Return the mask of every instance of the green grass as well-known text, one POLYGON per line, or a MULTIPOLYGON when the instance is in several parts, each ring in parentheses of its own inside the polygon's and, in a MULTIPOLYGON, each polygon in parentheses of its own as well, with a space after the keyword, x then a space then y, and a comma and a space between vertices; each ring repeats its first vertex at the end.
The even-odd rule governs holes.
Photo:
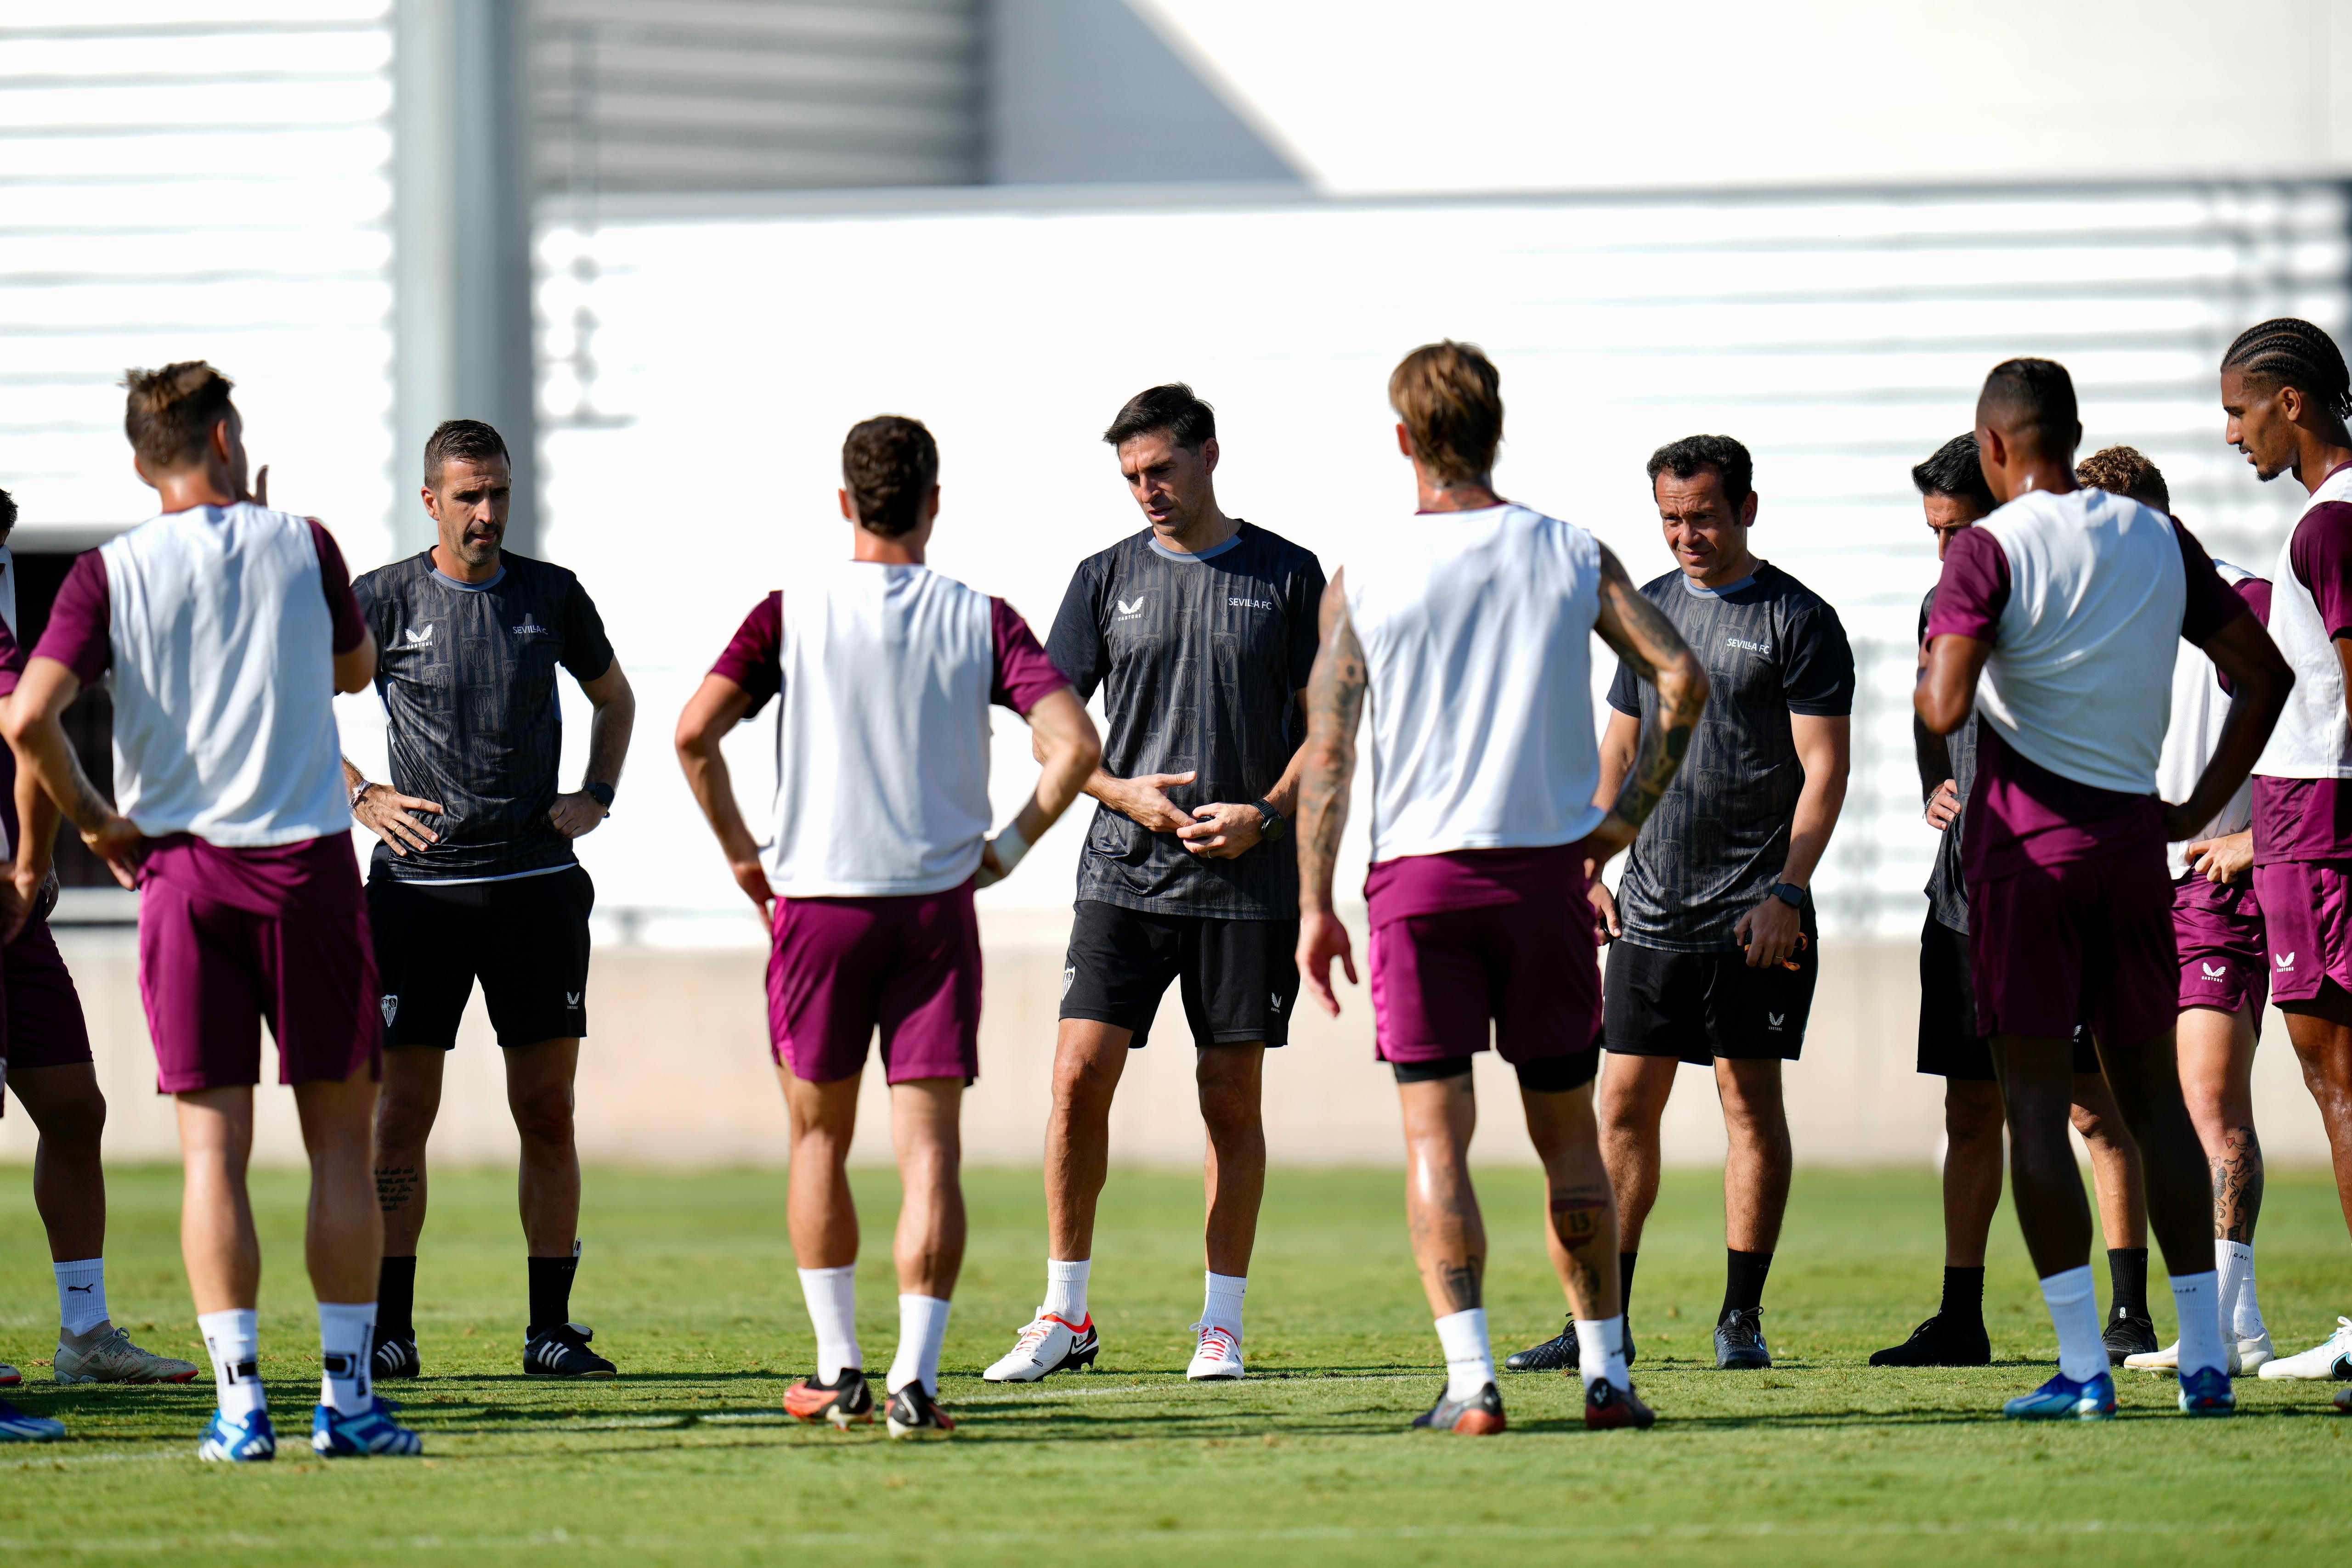
MULTIPOLYGON (((239 1563, 561 1561, 723 1563, 784 1561, 810 1552, 861 1563, 1452 1563, 1554 1560, 1586 1545, 1633 1549, 1643 1563, 1883 1561, 1927 1551, 1942 1564, 2032 1558, 2325 1562, 2341 1548, 2352 1424, 2327 1408, 2327 1386, 2242 1381, 2237 1419, 2194 1423, 2171 1416, 2172 1383, 2129 1374, 2116 1424, 2027 1427, 1998 1419, 1998 1402, 2042 1380, 2053 1342, 2008 1214, 1997 1224, 1988 1309, 1999 1365, 1979 1371, 1894 1375, 1862 1364, 1932 1308, 1941 1247, 1936 1185, 1924 1172, 1801 1176, 1766 1304, 1779 1364, 1767 1375, 1717 1374, 1706 1348, 1721 1274, 1719 1193, 1706 1173, 1671 1173, 1644 1251, 1635 1300, 1640 1384, 1663 1417, 1653 1433, 1586 1434, 1570 1379, 1507 1378, 1511 1433, 1479 1441, 1407 1432, 1440 1383, 1436 1344, 1409 1260, 1396 1175, 1276 1172, 1254 1270, 1246 1384, 1192 1388, 1180 1375, 1200 1297, 1196 1177, 1120 1171, 1106 1200, 1094 1286, 1107 1351, 1099 1372, 1013 1391, 976 1380, 1034 1304, 1042 1278, 1042 1203, 1034 1172, 972 1172, 972 1247, 948 1344, 945 1394, 963 1423, 954 1442, 920 1447, 785 1424, 778 1401, 813 1351, 782 1226, 782 1176, 593 1171, 577 1310, 625 1371, 611 1385, 542 1385, 518 1375, 524 1274, 509 1174, 436 1174, 418 1309, 428 1379, 398 1392, 429 1444, 423 1462, 286 1460, 236 1471, 191 1458, 211 1388, 57 1390, 47 1381, 54 1297, 23 1168, 0 1168, 0 1357, 27 1369, 20 1406, 69 1421, 68 1443, 0 1450, 0 1550, 14 1557, 239 1563)), ((2348 1302, 2344 1227, 2324 1179, 2274 1173, 2263 1227, 2262 1293, 2279 1339, 2307 1346, 2348 1302)), ((113 1174, 112 1305, 149 1347, 202 1361, 175 1251, 176 1172, 113 1174)), ((256 1177, 265 1245, 264 1366, 283 1428, 302 1434, 316 1390, 315 1327, 299 1267, 300 1185, 269 1174, 256 1177)), ((1536 1177, 1500 1170, 1484 1178, 1495 1252, 1486 1290, 1499 1352, 1555 1332, 1561 1306, 1539 1246, 1536 1177)), ((870 1259, 862 1270, 862 1332, 870 1366, 887 1364, 896 1324, 886 1246, 895 1180, 861 1176, 870 1259)))

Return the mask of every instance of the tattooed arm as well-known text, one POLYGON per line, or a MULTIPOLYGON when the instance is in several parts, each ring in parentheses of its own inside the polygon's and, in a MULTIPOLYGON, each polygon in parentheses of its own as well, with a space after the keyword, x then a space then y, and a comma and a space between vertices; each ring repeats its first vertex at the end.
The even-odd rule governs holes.
POLYGON ((1349 790, 1356 762, 1356 736, 1362 712, 1368 679, 1364 653, 1348 613, 1343 568, 1333 575, 1323 597, 1320 618, 1321 644, 1306 688, 1308 734, 1302 754, 1297 819, 1300 875, 1301 925, 1297 959, 1312 996, 1333 1017, 1340 1011, 1329 976, 1334 960, 1341 965, 1350 984, 1358 983, 1349 936, 1334 911, 1332 886, 1339 847, 1347 821, 1349 790))
POLYGON ((118 881, 126 888, 135 887, 134 873, 146 842, 137 828, 115 810, 87 777, 62 728, 61 715, 81 691, 81 682, 70 667, 54 659, 37 654, 31 659, 0 725, 22 770, 30 775, 77 827, 86 843, 107 862, 118 881))
POLYGON ((1617 557, 1603 546, 1597 632, 1639 678, 1654 686, 1659 695, 1657 723, 1643 730, 1639 748, 1605 818, 1584 841, 1585 852, 1596 870, 1631 843, 1678 771, 1710 690, 1704 668, 1666 617, 1635 588, 1617 557))

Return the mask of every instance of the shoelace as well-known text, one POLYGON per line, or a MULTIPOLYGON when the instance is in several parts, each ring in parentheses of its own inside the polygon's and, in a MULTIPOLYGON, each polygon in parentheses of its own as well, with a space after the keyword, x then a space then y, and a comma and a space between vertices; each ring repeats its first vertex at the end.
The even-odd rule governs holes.
POLYGON ((1191 1325, 1199 1336, 1197 1350, 1201 1354, 1213 1353, 1219 1361, 1231 1358, 1235 1354, 1235 1340, 1225 1331, 1202 1322, 1191 1325))
POLYGON ((1042 1316, 1024 1327, 1016 1338, 1015 1351, 1034 1354, 1050 1334, 1054 1323, 1042 1316))

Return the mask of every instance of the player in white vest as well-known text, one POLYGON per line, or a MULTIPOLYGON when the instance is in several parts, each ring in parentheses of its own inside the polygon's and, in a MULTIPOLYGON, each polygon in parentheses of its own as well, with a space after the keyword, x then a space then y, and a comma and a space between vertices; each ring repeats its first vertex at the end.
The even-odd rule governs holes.
MULTIPOLYGON (((2352 720, 2347 720, 2346 670, 2352 667, 2352 382, 2338 347, 2309 321, 2280 318, 2252 328, 2234 342, 2221 361, 2221 388, 2228 440, 2266 482, 2291 471, 2311 497, 2273 567, 2270 632, 2297 675, 2288 707, 2255 767, 2252 810, 2252 880, 2266 919, 2271 988, 2329 1136, 2340 1203, 2352 1220, 2352 720)), ((2339 1317, 2336 1332, 2309 1352, 2268 1362, 2259 1371, 2263 1379, 2352 1379, 2352 1318, 2339 1317)))
MULTIPOLYGON (((2268 988, 2263 916, 2251 883, 2251 779, 2213 818, 2172 849, 2173 920, 2178 948, 2178 1053, 2183 1094, 2212 1173, 2215 1257, 2224 1348, 2232 1375, 2254 1371, 2273 1355, 2255 1296, 2252 1245, 2264 1186, 2263 1158, 2252 1119, 2251 1075, 2268 988)), ((2216 750, 2230 705, 2228 684, 2201 650, 2183 648, 2175 663, 2169 721, 2158 767, 2158 792, 2168 799, 2186 799, 2216 750)), ((2132 446, 2102 449, 2076 467, 2079 482, 2169 513, 2169 489, 2157 466, 2132 446)), ((2259 620, 2268 621, 2272 585, 2244 570, 2216 558, 2213 568, 2259 620)), ((2144 1370, 2178 1371, 2178 1344, 2128 1355, 2122 1364, 2144 1370)))
POLYGON ((937 444, 919 421, 886 415, 854 426, 844 447, 840 507, 851 525, 852 558, 797 578, 754 607, 681 715, 675 740, 681 765, 736 878, 772 936, 768 983, 772 1047, 792 1120, 791 1238, 816 1341, 816 1373, 787 1389, 786 1411, 807 1422, 870 1423, 876 1411, 854 1325, 858 1222, 845 1171, 868 1045, 878 1029, 905 1197, 896 1237, 901 1334, 887 1381, 887 1423, 892 1437, 940 1437, 955 1425, 937 1401, 940 1350, 966 1239, 959 1168, 961 1093, 977 1074, 982 963, 972 893, 1005 875, 1076 797, 1101 756, 1094 727, 1066 678, 1013 609, 923 565, 939 506, 937 444), (761 845, 743 821, 719 739, 775 698, 777 786, 770 841, 761 845), (992 839, 988 786, 992 704, 1026 717, 1043 771, 1031 799, 992 839))
POLYGON ((185 1166, 183 1250, 221 1403, 197 1452, 211 1460, 268 1460, 277 1448, 257 1371, 258 1249, 246 1183, 264 1021, 278 1041, 280 1081, 292 1085, 312 1174, 306 1251, 319 1307, 324 1374, 310 1440, 322 1456, 416 1455, 422 1439, 392 1421, 373 1390, 367 1358, 382 1231, 369 1156, 382 1035, 366 913, 348 831, 331 696, 366 687, 377 656, 335 542, 315 520, 269 509, 249 490, 240 421, 226 378, 196 361, 130 375, 126 424, 140 476, 159 492, 162 514, 75 562, 1 726, 19 762, 126 885, 140 890, 141 988, 163 1091, 175 1095, 185 1166), (116 802, 110 804, 81 769, 58 719, 81 688, 111 676, 116 802))
POLYGON ((2122 1117, 2141 1152, 2150 1226, 2164 1255, 2179 1323, 2179 1408, 2188 1415, 2223 1416, 2234 1409, 2217 1303, 2209 1176, 2175 1064, 2178 949, 2165 846, 2212 821, 2242 783, 2294 683, 2278 653, 2188 530, 2160 511, 2076 483, 2072 464, 2082 434, 2071 377, 2052 361, 2007 361, 1989 374, 1976 410, 1980 463, 2000 508, 1948 544, 1915 704, 1929 730, 1948 735, 1979 714, 1979 760, 1963 849, 1979 1025, 1991 1038, 2011 1139, 2016 1209, 2060 1341, 2058 1375, 2004 1407, 2011 1418, 2109 1418, 2116 1402, 2089 1266, 2090 1218, 2067 1134, 2072 1032, 2086 1012, 2122 1117), (2157 768, 2168 716, 2175 646, 2183 639, 2207 650, 2237 692, 2212 753, 2186 801, 2170 806, 2157 792, 2157 768))
POLYGON ((1586 530, 1504 501, 1491 483, 1503 414, 1497 371, 1474 346, 1446 341, 1415 350, 1393 371, 1388 391, 1419 493, 1416 515, 1352 526, 1346 565, 1333 574, 1322 605, 1322 645, 1307 685, 1309 727, 1300 804, 1300 967, 1317 1002, 1336 1016, 1332 964, 1356 977, 1349 936, 1335 913, 1333 883, 1364 709, 1371 709, 1373 863, 1366 884, 1376 1051, 1397 1078, 1404 1117, 1409 1231, 1449 1374, 1444 1392, 1414 1427, 1476 1436, 1506 1429, 1482 1297, 1486 1238, 1466 1158, 1477 1114, 1470 1066, 1490 1039, 1517 1072, 1528 1133, 1546 1171, 1549 1249, 1572 1310, 1588 1427, 1649 1427, 1655 1417, 1633 1393, 1625 1363, 1616 1202, 1601 1156, 1592 1105, 1601 1008, 1596 923, 1588 893, 1602 864, 1631 842, 1678 770, 1709 693, 1706 670, 1664 614, 1634 588, 1621 563, 1586 530), (1591 703, 1591 638, 1596 633, 1659 695, 1658 713, 1622 787, 1605 802, 1591 703))

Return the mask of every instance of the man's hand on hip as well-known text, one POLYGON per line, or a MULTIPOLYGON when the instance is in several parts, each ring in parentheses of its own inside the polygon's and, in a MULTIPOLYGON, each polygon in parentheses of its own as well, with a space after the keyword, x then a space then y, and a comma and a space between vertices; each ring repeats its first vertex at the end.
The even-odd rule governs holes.
POLYGON ((1234 858, 1247 852, 1264 839, 1265 819, 1255 804, 1216 803, 1194 809, 1189 824, 1178 830, 1178 836, 1191 853, 1205 858, 1234 858))
POLYGON ((411 813, 419 810, 439 815, 446 814, 444 807, 436 802, 402 795, 383 784, 367 784, 353 804, 353 818, 400 855, 405 855, 412 848, 420 852, 438 840, 437 833, 411 813))
POLYGON ((1777 896, 1769 894, 1740 919, 1735 927, 1735 936, 1746 950, 1746 963, 1750 967, 1767 967, 1786 963, 1799 951, 1803 939, 1800 912, 1777 896))
POLYGON ((576 839, 594 831, 609 813, 609 810, 585 790, 558 795, 549 812, 550 820, 558 831, 570 839, 576 839))
POLYGON ((1129 779, 1112 781, 1104 798, 1113 808, 1148 830, 1156 832, 1177 832, 1193 822, 1192 815, 1167 798, 1165 789, 1193 783, 1198 771, 1192 770, 1181 773, 1146 775, 1129 779))
POLYGON ((1949 827, 1960 814, 1962 804, 1955 780, 1946 779, 1939 785, 1925 809, 1925 818, 1929 826, 1940 831, 1949 827))

